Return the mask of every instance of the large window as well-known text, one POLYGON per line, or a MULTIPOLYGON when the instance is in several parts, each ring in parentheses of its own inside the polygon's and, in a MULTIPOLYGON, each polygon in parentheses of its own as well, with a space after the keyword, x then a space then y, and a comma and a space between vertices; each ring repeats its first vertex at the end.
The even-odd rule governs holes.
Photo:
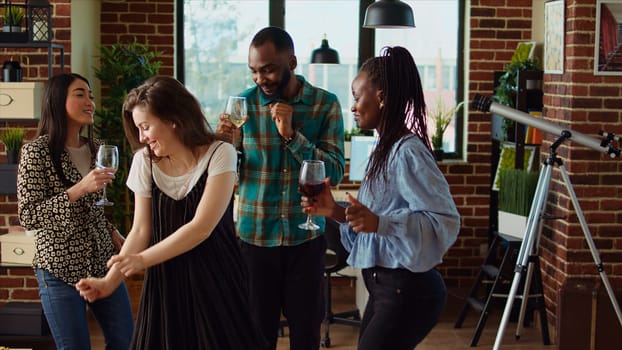
MULTIPOLYGON (((426 103, 429 109, 433 110, 439 107, 439 99, 443 107, 448 110, 462 100, 462 92, 457 89, 463 85, 457 83, 462 78, 458 76, 459 58, 459 49, 460 17, 460 11, 457 0, 402 0, 414 9, 416 29, 390 29, 376 30, 375 41, 375 47, 379 49, 385 46, 402 46, 408 49, 414 58, 421 76, 426 103)), ((458 126, 462 125, 457 118, 451 123, 444 134, 443 143, 443 150, 450 152, 456 152, 458 126)), ((428 124, 428 130, 430 137, 434 130, 433 122, 428 124)))
MULTIPOLYGON (((415 59, 421 74, 427 104, 432 107, 438 98, 442 98, 445 105, 450 106, 463 99, 461 38, 463 34, 463 0, 417 0, 405 1, 413 8, 417 28, 411 29, 379 29, 375 31, 361 28, 365 8, 372 0, 178 0, 180 24, 178 28, 177 75, 199 99, 211 124, 215 127, 228 95, 236 94, 253 85, 247 63, 248 46, 253 35, 260 29, 269 25, 284 27, 293 37, 298 63, 296 73, 302 75, 313 84, 335 93, 341 102, 346 130, 355 127, 350 109, 353 104, 350 85, 361 63, 367 58, 378 54, 382 47, 388 45, 399 45, 408 48, 415 59), (322 38, 328 39, 329 45, 339 52, 340 65, 320 65, 310 64, 311 51, 320 46, 322 38), (443 20, 438 20, 441 13, 443 20)), ((452 124, 445 135, 444 144, 445 151, 461 158, 461 136, 462 120, 459 116, 452 124)))

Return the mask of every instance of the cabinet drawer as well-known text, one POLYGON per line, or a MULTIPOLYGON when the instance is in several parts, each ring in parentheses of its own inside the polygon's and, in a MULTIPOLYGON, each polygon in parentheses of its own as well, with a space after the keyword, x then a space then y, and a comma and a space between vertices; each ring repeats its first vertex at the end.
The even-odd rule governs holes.
POLYGON ((20 264, 31 265, 34 257, 35 246, 34 245, 34 236, 29 236, 22 232, 12 232, 0 236, 1 262, 4 264, 20 264))
POLYGON ((41 112, 41 105, 44 87, 44 82, 6 82, 0 84, 0 119, 39 119, 41 112))

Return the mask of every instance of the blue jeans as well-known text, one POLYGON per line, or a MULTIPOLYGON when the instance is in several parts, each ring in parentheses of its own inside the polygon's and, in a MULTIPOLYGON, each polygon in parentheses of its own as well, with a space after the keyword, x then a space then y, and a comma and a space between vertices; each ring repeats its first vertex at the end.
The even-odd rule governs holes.
POLYGON ((39 292, 44 312, 58 350, 86 350, 91 349, 86 308, 87 304, 101 328, 105 339, 106 349, 113 350, 128 350, 130 343, 134 326, 132 311, 126 286, 123 284, 108 297, 89 303, 81 297, 75 287, 64 282, 45 270, 41 269, 35 269, 39 287, 39 292))

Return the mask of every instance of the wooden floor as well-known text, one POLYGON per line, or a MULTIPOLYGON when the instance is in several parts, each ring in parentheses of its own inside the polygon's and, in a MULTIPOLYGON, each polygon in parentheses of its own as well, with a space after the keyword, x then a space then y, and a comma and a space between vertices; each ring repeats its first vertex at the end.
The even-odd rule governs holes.
MULTIPOLYGON (((418 346, 416 350, 456 350, 479 349, 491 349, 495 341, 502 311, 502 306, 492 311, 477 347, 469 347, 479 315, 473 311, 467 317, 461 329, 454 329, 455 319, 463 302, 464 292, 454 292, 450 290, 447 305, 440 321, 423 342, 418 346)), ((549 350, 556 349, 555 345, 543 346, 540 330, 533 325, 523 330, 520 339, 516 340, 514 335, 516 323, 509 323, 502 344, 503 350, 549 350)), ((337 350, 353 350, 357 348, 358 328, 346 325, 332 324, 330 328, 330 348, 337 350)), ((333 297, 335 305, 334 312, 349 310, 354 307, 354 286, 343 285, 335 287, 333 297)), ((93 350, 104 350, 103 338, 99 329, 94 321, 91 321, 91 334, 93 350)), ((286 328, 285 335, 279 338, 277 350, 289 350, 289 341, 286 328)), ((552 341, 554 341, 554 335, 550 334, 552 341)))

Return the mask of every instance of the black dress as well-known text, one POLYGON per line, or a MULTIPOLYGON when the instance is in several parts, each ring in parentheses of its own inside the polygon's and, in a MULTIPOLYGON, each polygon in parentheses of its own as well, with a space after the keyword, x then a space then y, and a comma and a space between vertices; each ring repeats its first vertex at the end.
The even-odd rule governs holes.
MULTIPOLYGON (((232 198, 228 208, 209 238, 190 251, 147 269, 131 348, 148 350, 167 349, 171 350, 188 349, 241 350, 266 348, 259 329, 252 320, 250 314, 247 271, 240 253, 234 229, 232 198)), ((152 180, 152 214, 153 226, 152 245, 164 239, 193 218, 204 190, 207 177, 207 169, 198 182, 186 197, 180 200, 175 200, 163 193, 152 180)))

